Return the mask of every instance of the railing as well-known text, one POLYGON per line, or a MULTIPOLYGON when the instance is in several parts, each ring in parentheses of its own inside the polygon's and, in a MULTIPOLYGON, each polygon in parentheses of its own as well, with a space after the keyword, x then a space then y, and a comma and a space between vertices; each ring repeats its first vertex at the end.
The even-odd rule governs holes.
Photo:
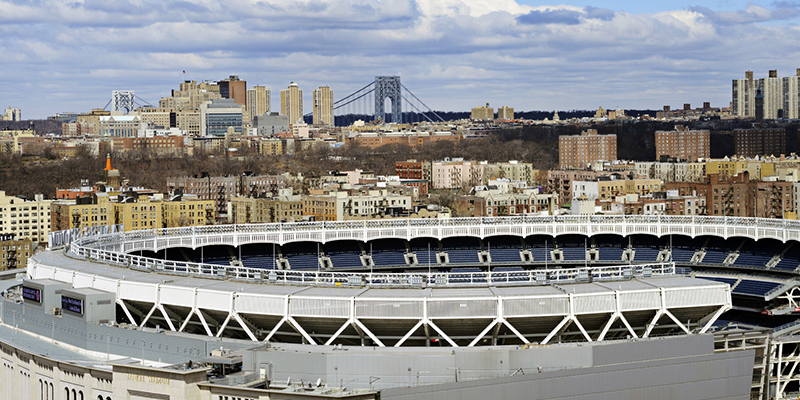
POLYGON ((240 280, 279 284, 334 286, 409 287, 444 286, 456 286, 519 285, 619 280, 640 277, 674 275, 675 271, 674 263, 663 263, 577 268, 551 269, 541 269, 521 271, 481 272, 458 272, 444 273, 440 272, 398 273, 367 273, 337 272, 321 270, 315 271, 300 271, 252 268, 158 259, 87 247, 73 243, 67 252, 70 256, 138 270, 210 278, 240 280))
POLYGON ((791 240, 800 241, 800 221, 776 219, 733 217, 683 216, 596 216, 581 215, 577 216, 525 216, 434 219, 407 219, 319 222, 200 226, 161 229, 120 233, 79 234, 73 231, 51 232, 51 242, 58 246, 73 242, 86 246, 89 240, 100 240, 105 247, 133 241, 158 240, 153 249, 168 248, 163 239, 182 237, 202 238, 189 243, 194 247, 210 244, 242 244, 260 241, 267 243, 283 243, 297 241, 321 241, 348 239, 365 241, 384 238, 438 237, 515 235, 524 236, 539 234, 556 236, 563 234, 614 234, 618 235, 645 234, 660 236, 676 234, 689 236, 708 235, 726 237, 747 237, 755 239, 770 238, 784 241, 791 240), (208 237, 232 236, 230 242, 212 241, 208 237))
MULTIPOLYGON (((534 271, 507 272, 390 274, 384 273, 343 273, 324 271, 283 271, 153 259, 125 253, 140 250, 156 250, 172 247, 197 247, 214 244, 239 245, 250 243, 284 243, 296 241, 361 240, 365 241, 383 238, 395 238, 514 235, 525 236, 535 234, 556 235, 567 234, 648 234, 660 236, 672 234, 750 237, 756 239, 800 240, 800 221, 756 218, 691 216, 523 216, 434 219, 407 219, 231 225, 199 226, 123 232, 100 230, 91 235, 67 231, 51 233, 52 242, 67 246, 70 255, 137 269, 231 279, 262 280, 275 283, 341 285, 395 286, 400 285, 416 286, 442 284, 449 285, 468 284, 513 284, 574 281, 580 270, 590 271, 593 279, 618 279, 629 273, 639 277, 643 272, 641 266, 600 267, 546 270, 546 277, 534 271)), ((652 264, 651 274, 674 274, 674 264, 652 264)))
MULTIPOLYGON (((133 255, 118 251, 89 247, 106 242, 107 237, 84 237, 72 243, 67 252, 71 256, 138 270, 209 278, 242 280, 278 284, 333 286, 412 287, 441 286, 455 286, 520 285, 617 280, 641 277, 675 275, 675 263, 663 263, 580 268, 542 269, 522 271, 483 272, 377 273, 355 273, 324 271, 300 271, 250 268, 158 259, 133 255)), ((148 233, 137 232, 127 236, 140 238, 148 233)))

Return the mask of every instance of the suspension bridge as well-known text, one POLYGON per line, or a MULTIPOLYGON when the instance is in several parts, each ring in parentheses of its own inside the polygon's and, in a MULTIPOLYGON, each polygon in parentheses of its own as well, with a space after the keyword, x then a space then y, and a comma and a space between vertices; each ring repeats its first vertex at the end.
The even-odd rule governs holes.
MULTIPOLYGON (((376 120, 398 123, 431 122, 441 122, 445 120, 429 107, 410 90, 402 84, 399 76, 376 76, 374 81, 364 86, 358 90, 334 102, 335 126, 344 126, 352 124, 355 120, 362 120, 366 122, 376 120)), ((309 121, 313 113, 307 113, 304 117, 309 121)))

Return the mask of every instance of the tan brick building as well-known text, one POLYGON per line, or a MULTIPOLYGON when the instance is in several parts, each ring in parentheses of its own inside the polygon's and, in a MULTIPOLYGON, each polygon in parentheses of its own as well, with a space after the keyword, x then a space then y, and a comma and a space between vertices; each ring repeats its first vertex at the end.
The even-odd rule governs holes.
POLYGON ((597 130, 589 129, 586 131, 582 132, 580 136, 571 136, 565 135, 559 136, 559 167, 562 169, 584 169, 589 165, 597 161, 611 161, 617 159, 617 140, 616 135, 612 134, 608 135, 598 135, 597 130))
POLYGON ((706 159, 710 158, 710 131, 706 130, 688 130, 686 127, 678 125, 671 131, 655 131, 656 151, 656 158, 658 159, 664 156, 686 160, 693 162, 700 158, 706 159))

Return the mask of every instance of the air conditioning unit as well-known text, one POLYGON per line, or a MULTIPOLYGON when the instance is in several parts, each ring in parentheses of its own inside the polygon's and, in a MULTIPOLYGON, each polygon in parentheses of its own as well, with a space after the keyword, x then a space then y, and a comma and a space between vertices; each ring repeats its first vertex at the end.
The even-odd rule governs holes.
POLYGON ((56 316, 61 316, 62 314, 62 309, 59 307, 55 307, 53 310, 53 315, 56 316))

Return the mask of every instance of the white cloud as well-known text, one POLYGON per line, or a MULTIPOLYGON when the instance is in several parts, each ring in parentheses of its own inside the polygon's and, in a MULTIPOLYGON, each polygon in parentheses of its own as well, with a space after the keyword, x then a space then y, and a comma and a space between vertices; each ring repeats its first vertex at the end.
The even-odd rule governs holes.
POLYGON ((331 85, 340 98, 365 85, 376 75, 399 74, 407 87, 434 109, 463 110, 480 103, 508 104, 519 110, 611 107, 648 108, 706 101, 721 107, 730 101, 730 80, 742 76, 745 70, 765 71, 772 69, 794 71, 800 29, 794 23, 799 8, 791 3, 775 3, 771 9, 751 4, 739 11, 718 11, 700 7, 650 14, 634 14, 601 8, 560 5, 530 7, 511 0, 307 0, 231 0, 223 2, 208 0, 163 1, 149 0, 108 1, 88 0, 78 2, 43 0, 33 2, 0 0, 0 51, 3 55, 6 83, 0 87, 0 98, 10 105, 23 107, 26 117, 44 117, 63 110, 84 110, 105 105, 111 89, 132 89, 154 102, 184 79, 221 79, 235 73, 252 85, 267 85, 275 92, 295 80, 309 93, 318 85, 331 85))

